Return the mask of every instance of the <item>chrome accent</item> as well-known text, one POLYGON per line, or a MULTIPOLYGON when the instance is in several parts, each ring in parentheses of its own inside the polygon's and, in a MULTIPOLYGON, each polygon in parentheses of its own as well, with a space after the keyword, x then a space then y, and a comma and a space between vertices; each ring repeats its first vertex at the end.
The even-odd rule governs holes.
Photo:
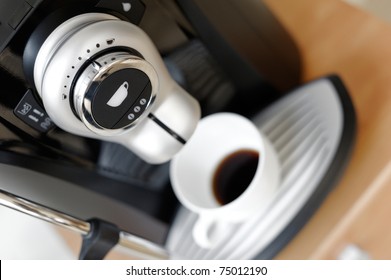
MULTIPOLYGON (((9 208, 50 223, 67 229, 82 235, 87 235, 90 233, 91 227, 89 223, 61 212, 47 207, 23 198, 0 189, 0 205, 2 205, 9 208)), ((120 231, 120 238, 118 244, 130 250, 139 257, 142 257, 146 259, 169 259, 169 253, 162 247, 142 238, 133 235, 124 231, 120 231)))
POLYGON ((80 234, 87 234, 90 230, 90 224, 65 214, 43 206, 0 189, 0 205, 2 205, 12 209, 31 216, 71 230, 80 234))
POLYGON ((114 52, 95 59, 83 72, 77 80, 74 90, 74 103, 75 109, 78 115, 87 128, 98 135, 107 136, 112 136, 124 133, 127 130, 135 126, 147 116, 150 111, 155 100, 159 85, 157 74, 151 64, 141 58, 126 52, 114 52), (152 90, 150 99, 147 102, 145 110, 141 116, 126 127, 119 129, 108 129, 101 126, 95 121, 92 112, 92 102, 95 95, 95 90, 99 85, 101 83, 112 74, 123 69, 137 69, 145 73, 148 77, 151 83, 152 90))

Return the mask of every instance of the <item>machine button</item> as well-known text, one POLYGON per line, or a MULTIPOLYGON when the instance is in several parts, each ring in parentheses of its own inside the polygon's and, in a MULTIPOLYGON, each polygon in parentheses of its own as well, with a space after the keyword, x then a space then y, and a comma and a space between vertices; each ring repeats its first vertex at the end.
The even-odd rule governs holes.
POLYGON ((6 24, 2 24, 2 22, 0 22, 0 53, 6 46, 6 45, 12 36, 13 32, 13 30, 10 26, 6 24))
POLYGON ((111 129, 126 115, 130 108, 133 110, 136 102, 149 82, 148 76, 143 72, 137 69, 127 68, 118 71, 112 74, 100 83, 94 93, 94 96, 92 100, 92 116, 97 123, 104 128, 111 129))
MULTIPOLYGON (((6 47, 12 38, 15 34, 16 30, 20 25, 23 20, 32 12, 32 5, 23 0, 0 0, 0 52, 6 47)), ((36 3, 39 0, 35 0, 36 3)))
POLYGON ((16 29, 18 26, 29 12, 32 8, 32 7, 29 3, 25 2, 22 2, 17 9, 15 9, 8 22, 9 26, 13 28, 14 29, 16 29))
POLYGON ((135 121, 143 114, 147 107, 148 103, 148 102, 143 106, 137 105, 139 104, 141 99, 150 100, 151 98, 152 92, 152 88, 151 83, 148 83, 148 84, 143 91, 136 102, 135 102, 134 106, 130 108, 122 118, 113 128, 114 129, 120 129, 125 127, 129 125, 135 121))
POLYGON ((122 1, 114 0, 100 0, 96 6, 96 7, 101 8, 102 8, 116 12, 121 14, 128 18, 130 22, 134 24, 138 24, 141 20, 144 14, 145 10, 145 6, 143 2, 139 0, 120 0, 122 1))
POLYGON ((14 110, 14 114, 20 119, 27 124, 37 130, 41 132, 47 132, 55 126, 54 124, 42 107, 38 104, 33 95, 31 90, 28 90, 22 99, 14 110))

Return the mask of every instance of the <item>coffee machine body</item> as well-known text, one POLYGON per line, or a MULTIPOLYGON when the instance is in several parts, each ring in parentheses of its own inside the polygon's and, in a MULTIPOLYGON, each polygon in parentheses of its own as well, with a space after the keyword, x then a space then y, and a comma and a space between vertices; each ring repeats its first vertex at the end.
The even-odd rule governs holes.
POLYGON ((165 66, 159 52, 147 34, 137 26, 145 13, 145 4, 140 1, 33 1, 2 1, 0 33, 1 37, 0 78, 3 84, 1 98, 2 116, 2 162, 45 173, 98 191, 156 216, 160 216, 159 205, 168 179, 165 175, 168 161, 180 150, 192 134, 200 117, 200 109, 197 101, 172 79, 165 66))
MULTIPOLYGON (((258 15, 242 18, 243 14, 236 13, 237 21, 232 20, 231 6, 226 1, 86 0, 1 0, 0 5, 0 121, 0 164, 5 175, 22 180, 23 190, 20 195, 34 198, 39 191, 42 203, 56 207, 63 204, 65 212, 87 218, 94 214, 84 213, 75 204, 75 197, 86 198, 81 192, 90 192, 90 201, 84 204, 99 204, 91 199, 97 194, 119 205, 124 205, 143 215, 138 226, 128 229, 161 244, 178 205, 169 182, 169 161, 181 148, 191 136, 200 117, 220 111, 230 111, 249 116, 279 97, 281 92, 297 85, 299 74, 299 58, 289 37, 264 7, 262 2, 245 1, 241 4, 248 11, 267 14, 268 24, 255 24, 261 28, 273 27, 281 42, 276 43, 286 49, 272 47, 269 41, 258 47, 263 52, 255 52, 247 47, 259 34, 248 34, 248 38, 231 36, 235 31, 231 24, 245 25, 261 19, 258 15), (55 178, 66 183, 46 184, 44 179, 36 179, 35 175, 55 178), (72 193, 73 199, 66 199, 56 193, 72 193), (273 70, 267 72, 269 58, 273 57, 273 70), (142 224, 159 225, 147 231, 142 224), (73 184, 81 191, 72 191, 68 184, 73 184), (288 62, 292 70, 289 74, 284 66, 288 62), (149 236, 159 231, 158 238, 149 236), (271 47, 266 52, 264 46, 271 47)), ((120 220, 111 219, 123 227, 129 226, 129 216, 120 220)), ((9 192, 17 190, 9 183, 9 192)))

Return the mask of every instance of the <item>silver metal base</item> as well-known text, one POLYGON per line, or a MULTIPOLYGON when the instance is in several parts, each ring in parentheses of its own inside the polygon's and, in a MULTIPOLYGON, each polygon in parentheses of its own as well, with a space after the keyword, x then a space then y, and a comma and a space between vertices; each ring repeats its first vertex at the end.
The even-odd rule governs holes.
POLYGON ((340 149, 343 132, 346 128, 346 117, 338 91, 331 80, 324 78, 306 85, 296 90, 263 111, 252 120, 273 144, 278 153, 282 169, 282 181, 273 203, 265 215, 259 215, 244 223, 233 225, 215 248, 208 250, 200 248, 194 241, 192 235, 192 228, 197 218, 197 215, 182 207, 178 213, 169 234, 166 245, 169 251, 175 256, 186 259, 250 259, 257 258, 261 252, 270 247, 291 223, 293 219, 297 219, 299 213, 314 194, 325 177, 330 175, 330 168, 334 163, 337 153, 340 149))
MULTIPOLYGON (((93 232, 90 222, 82 220, 64 213, 33 202, 0 189, 0 205, 1 205, 22 213, 61 227, 65 228, 79 234, 86 236, 91 236, 93 232)), ((143 259, 165 259, 169 258, 168 252, 159 246, 151 242, 124 231, 119 231, 118 244, 130 250, 133 256, 143 259)), ((102 236, 101 242, 107 242, 107 236, 102 236)), ((101 240, 95 239, 94 242, 98 242, 101 240)), ((91 252, 96 255, 96 252, 91 252)))

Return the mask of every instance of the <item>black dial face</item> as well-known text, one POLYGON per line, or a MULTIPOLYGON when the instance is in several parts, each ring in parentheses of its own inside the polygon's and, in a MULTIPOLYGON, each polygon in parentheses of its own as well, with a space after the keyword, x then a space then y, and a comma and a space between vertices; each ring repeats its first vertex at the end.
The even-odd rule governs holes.
POLYGON ((140 70, 131 68, 126 68, 113 73, 101 82, 94 91, 94 96, 92 100, 92 115, 97 124, 106 129, 120 129, 129 125, 139 118, 146 109, 151 97, 152 89, 150 81, 147 75, 140 70))

